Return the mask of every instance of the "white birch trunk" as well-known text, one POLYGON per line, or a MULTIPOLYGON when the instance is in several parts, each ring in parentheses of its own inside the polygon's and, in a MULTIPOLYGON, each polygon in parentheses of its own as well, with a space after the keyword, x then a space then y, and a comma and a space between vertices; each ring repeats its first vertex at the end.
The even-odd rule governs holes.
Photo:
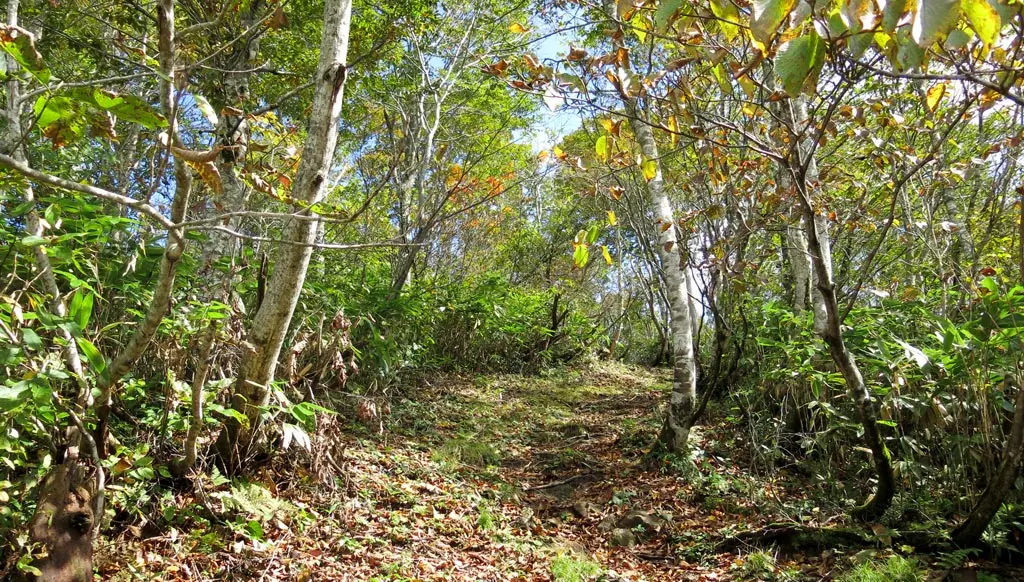
MULTIPOLYGON (((255 315, 248 338, 253 347, 243 358, 236 383, 232 404, 235 409, 243 412, 250 422, 244 427, 234 419, 229 419, 217 444, 218 452, 229 470, 240 470, 253 451, 254 437, 259 428, 262 408, 267 404, 281 349, 304 283, 318 227, 317 220, 297 220, 285 226, 282 243, 276 254, 263 303, 255 315)), ((334 155, 337 141, 337 129, 342 103, 352 6, 351 0, 328 0, 325 6, 324 28, 316 77, 316 88, 300 165, 293 184, 292 197, 297 201, 310 205, 319 202, 322 198, 334 155)))

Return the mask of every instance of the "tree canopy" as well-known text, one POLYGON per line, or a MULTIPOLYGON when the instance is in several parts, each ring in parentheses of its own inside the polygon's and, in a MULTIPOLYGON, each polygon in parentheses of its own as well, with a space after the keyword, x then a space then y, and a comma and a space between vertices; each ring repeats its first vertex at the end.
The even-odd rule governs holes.
POLYGON ((0 208, 0 576, 61 581, 161 574, 167 579, 228 579, 231 562, 245 579, 549 579, 919 580, 931 572, 1013 579, 1024 535, 1020 471, 1024 453, 1024 55, 1024 5, 1018 0, 435 0, 142 0, 130 2, 9 0, 1 29, 0 208))

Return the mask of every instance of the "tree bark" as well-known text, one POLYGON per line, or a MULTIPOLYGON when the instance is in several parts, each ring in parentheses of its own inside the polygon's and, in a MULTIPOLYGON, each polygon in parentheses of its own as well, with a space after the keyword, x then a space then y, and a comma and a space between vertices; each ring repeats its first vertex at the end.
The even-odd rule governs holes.
MULTIPOLYGON (((816 167, 813 162, 810 144, 801 142, 792 147, 783 165, 783 171, 789 174, 802 212, 814 273, 815 330, 828 346, 831 357, 844 378, 857 409, 864 432, 864 441, 871 452, 878 479, 876 491, 865 503, 854 510, 853 515, 856 519, 869 520, 878 518, 890 505, 895 492, 895 482, 889 452, 885 446, 878 428, 875 406, 853 354, 847 349, 842 335, 840 315, 831 265, 831 252, 826 229, 827 221, 815 211, 810 190, 816 182, 816 167)), ((798 135, 806 120, 806 110, 798 103, 783 104, 784 118, 793 134, 798 135)))
MULTIPOLYGON (((169 310, 178 266, 185 249, 184 230, 180 227, 168 229, 166 246, 160 262, 158 278, 146 314, 126 346, 113 359, 99 383, 100 395, 97 405, 96 439, 100 457, 106 457, 105 449, 109 415, 112 404, 113 389, 145 352, 155 336, 161 322, 169 310)), ((177 123, 177 108, 173 82, 176 61, 174 0, 161 0, 157 7, 159 60, 161 69, 160 96, 161 105, 169 123, 168 132, 169 138, 166 155, 170 157, 172 146, 181 146, 177 123)), ((175 159, 174 164, 175 194, 171 204, 170 221, 175 224, 183 222, 189 203, 192 187, 192 173, 184 162, 175 159)))
MULTIPOLYGON (((273 270, 268 280, 266 295, 254 318, 248 338, 253 348, 244 355, 234 389, 232 406, 243 413, 249 422, 245 425, 233 418, 228 419, 215 447, 228 472, 241 471, 254 451, 263 409, 267 404, 281 349, 304 283, 318 228, 316 220, 298 220, 286 225, 283 235, 284 241, 276 253, 273 270)), ((324 28, 316 77, 316 87, 302 158, 293 184, 292 199, 307 205, 315 204, 322 199, 337 141, 337 125, 342 104, 352 5, 351 0, 328 0, 325 6, 324 28)))
POLYGON ((1015 409, 1010 433, 1004 448, 1002 461, 994 477, 990 482, 965 521, 952 532, 951 536, 956 544, 961 547, 976 546, 985 530, 1000 508, 1008 492, 1015 482, 1019 472, 1024 451, 1024 388, 1019 387, 1015 402, 1015 409))
MULTIPOLYGON (((654 447, 673 453, 685 451, 693 421, 693 414, 696 407, 697 370, 694 352, 689 295, 687 285, 686 240, 682 241, 683 249, 678 248, 679 241, 671 204, 662 174, 658 149, 651 125, 642 119, 635 99, 622 92, 624 110, 645 162, 655 164, 655 174, 647 183, 649 205, 653 215, 657 250, 665 281, 671 319, 670 323, 672 347, 673 387, 664 425, 654 447)), ((628 69, 620 65, 616 71, 624 87, 632 75, 628 69)), ((606 6, 614 21, 618 22, 617 3, 608 2, 606 6)))

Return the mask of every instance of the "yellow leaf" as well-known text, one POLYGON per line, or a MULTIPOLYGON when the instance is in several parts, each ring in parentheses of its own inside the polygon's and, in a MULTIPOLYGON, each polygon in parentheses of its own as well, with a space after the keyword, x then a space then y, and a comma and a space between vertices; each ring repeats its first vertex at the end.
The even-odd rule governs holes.
POLYGON ((201 180, 216 194, 222 194, 222 184, 220 172, 216 165, 210 161, 202 162, 185 159, 186 163, 199 175, 201 180))
POLYGON ((606 245, 602 245, 602 253, 604 258, 608 265, 613 265, 613 260, 608 248, 606 245))
POLYGON ((926 92, 926 104, 929 110, 934 114, 946 91, 946 83, 942 82, 932 87, 926 92))
POLYGON ((522 34, 526 33, 528 29, 519 23, 514 23, 508 27, 511 32, 517 34, 522 34))
POLYGON ((658 165, 656 160, 649 159, 642 162, 641 167, 641 171, 646 181, 649 182, 656 178, 658 173, 658 165))
POLYGON ((668 116, 667 125, 670 132, 670 141, 672 146, 677 146, 679 139, 679 131, 678 122, 675 115, 668 116))
POLYGON ((607 210, 607 216, 608 222, 610 226, 615 226, 617 223, 617 219, 616 215, 614 211, 609 210, 608 212, 607 210))

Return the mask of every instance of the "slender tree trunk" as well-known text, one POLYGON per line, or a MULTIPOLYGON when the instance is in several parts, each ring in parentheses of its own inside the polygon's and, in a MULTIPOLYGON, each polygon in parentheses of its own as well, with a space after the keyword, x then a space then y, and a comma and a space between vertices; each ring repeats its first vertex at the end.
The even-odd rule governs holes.
MULTIPOLYGON (((689 296, 687 286, 686 240, 679 241, 671 204, 662 174, 657 144, 651 126, 642 119, 635 98, 628 95, 626 88, 631 85, 632 72, 620 63, 616 70, 624 111, 646 164, 655 164, 655 174, 647 183, 649 205, 655 221, 657 251, 664 276, 670 314, 673 373, 673 387, 664 425, 654 448, 676 453, 684 451, 687 444, 697 403, 697 373, 693 342, 689 296)), ((614 22, 621 22, 617 2, 605 1, 605 10, 614 22)))
POLYGON ((961 547, 968 547, 976 545, 998 511, 1018 476, 1024 451, 1024 388, 1019 387, 1015 403, 1015 410, 1010 433, 1005 445, 1000 465, 993 478, 977 501, 968 518, 952 532, 951 536, 956 544, 961 547))
MULTIPOLYGON (((210 208, 212 212, 230 213, 244 210, 249 199, 249 190, 238 175, 237 167, 246 158, 249 135, 248 121, 245 114, 233 115, 224 112, 229 107, 242 111, 249 96, 250 81, 259 46, 259 33, 254 33, 242 44, 244 50, 220 53, 219 68, 229 71, 218 87, 209 92, 218 96, 214 106, 223 113, 216 119, 219 144, 224 147, 216 161, 222 180, 221 208, 210 208)), ((213 350, 219 322, 211 320, 202 334, 199 349, 195 356, 200 361, 191 382, 191 418, 183 446, 183 456, 171 463, 171 472, 178 477, 184 477, 193 467, 198 457, 198 440, 204 426, 205 386, 213 361, 213 350)), ((239 240, 227 232, 211 231, 209 244, 204 248, 200 263, 200 279, 207 283, 206 301, 232 304, 232 290, 236 278, 233 259, 228 267, 220 264, 224 258, 234 258, 241 246, 239 240)), ((241 28, 246 29, 253 27, 256 5, 249 5, 241 20, 241 28)), ((239 217, 230 217, 221 224, 236 232, 241 222, 239 217)), ((237 36, 236 31, 231 31, 231 37, 237 36)))
MULTIPOLYGON (((802 214, 797 210, 795 219, 798 223, 787 225, 786 231, 787 252, 793 283, 792 309, 795 314, 800 315, 807 309, 808 299, 811 293, 811 258, 807 246, 807 241, 805 231, 799 223, 802 219, 802 214)), ((780 184, 785 191, 789 189, 782 181, 780 184)), ((780 177, 784 175, 789 178, 784 171, 780 171, 780 177)))
POLYGON ((682 254, 675 246, 679 243, 673 214, 658 160, 659 155, 652 129, 649 125, 638 118, 638 111, 634 101, 628 99, 624 104, 633 131, 645 160, 658 164, 656 174, 648 183, 649 202, 654 216, 658 251, 666 285, 670 314, 673 373, 673 387, 664 426, 658 438, 658 446, 670 452, 680 452, 685 449, 692 426, 692 416, 695 409, 697 376, 693 345, 690 308, 685 271, 687 267, 682 254))
MULTIPOLYGON (((1015 401, 1015 409, 1009 436, 1004 446, 1003 455, 999 468, 965 521, 952 532, 951 537, 958 546, 965 547, 976 545, 1001 506, 1007 494, 1017 479, 1024 456, 1024 388, 1018 381, 1018 391, 1015 401)), ((1019 281, 1024 282, 1024 188, 1020 188, 1020 212, 1018 219, 1019 250, 1018 255, 1019 281)))
MULTIPOLYGON (((243 358, 235 385, 232 406, 243 413, 248 420, 246 426, 232 418, 228 419, 217 443, 217 452, 229 471, 240 471, 254 451, 263 408, 268 402, 280 352, 303 286, 318 228, 316 220, 297 220, 287 225, 283 234, 284 241, 276 253, 264 300, 254 318, 248 338, 253 347, 243 358)), ((352 6, 351 0, 328 0, 325 6, 324 29, 316 78, 316 87, 303 154, 293 185, 292 196, 296 201, 311 205, 321 200, 334 155, 337 141, 337 129, 342 103, 352 6)))
MULTIPOLYGON (((840 315, 831 265, 831 249, 828 241, 827 222, 815 210, 810 191, 811 185, 816 183, 817 170, 812 158, 810 144, 798 143, 793 149, 782 171, 789 173, 803 216, 814 273, 815 330, 828 346, 831 357, 844 378, 857 409, 864 432, 864 441, 871 452, 878 479, 876 491, 865 503, 854 510, 853 517, 864 520, 877 519, 889 507, 895 492, 895 482, 889 452, 885 446, 878 428, 875 406, 853 354, 846 347, 842 334, 840 315)), ((806 110, 801 103, 783 104, 785 117, 790 129, 798 132, 806 122, 806 110)))
MULTIPOLYGON (((112 403, 113 389, 145 352, 155 336, 161 322, 169 310, 178 266, 185 249, 184 231, 180 228, 173 228, 168 231, 168 239, 161 259, 157 281, 145 316, 126 346, 113 359, 99 384, 100 392, 97 409, 96 441, 100 456, 105 457, 109 415, 112 403)), ((183 147, 179 136, 177 122, 177 105, 172 81, 176 63, 176 50, 174 0, 160 0, 157 9, 159 60, 161 69, 160 98, 162 108, 169 121, 167 150, 166 155, 171 156, 172 147, 183 147)), ((171 204, 170 221, 176 224, 183 222, 189 203, 192 187, 192 174, 185 163, 175 159, 174 164, 175 194, 171 204)))
MULTIPOLYGON (((40 485, 36 508, 29 525, 29 538, 43 547, 45 555, 35 560, 33 566, 41 571, 40 579, 61 582, 84 582, 92 580, 92 533, 97 529, 98 519, 95 505, 97 493, 102 487, 102 468, 87 466, 78 455, 82 444, 94 446, 88 434, 77 426, 68 432, 69 445, 63 459, 50 470, 40 485)), ((28 165, 21 117, 23 108, 20 81, 15 74, 19 63, 5 54, 8 70, 6 115, 7 126, 3 139, 3 148, 17 161, 28 165)), ((77 383, 76 408, 80 414, 91 404, 91 390, 86 380, 77 345, 70 332, 62 327, 61 336, 65 343, 64 354, 65 360, 77 383)), ((33 249, 34 263, 45 293, 49 296, 49 308, 59 317, 65 317, 68 313, 48 256, 41 245, 33 249)), ((35 191, 29 182, 21 192, 25 202, 33 205, 27 216, 27 230, 31 235, 43 236, 45 232, 42 221, 35 207, 35 191)), ((19 26, 20 0, 9 0, 7 7, 6 23, 13 27, 19 26)))

